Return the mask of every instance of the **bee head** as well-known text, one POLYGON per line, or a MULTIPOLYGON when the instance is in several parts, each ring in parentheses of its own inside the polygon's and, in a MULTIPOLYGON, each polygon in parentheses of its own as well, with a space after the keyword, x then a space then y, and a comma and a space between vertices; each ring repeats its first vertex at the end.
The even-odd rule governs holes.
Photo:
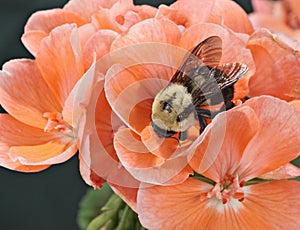
POLYGON ((191 99, 191 95, 187 93, 186 89, 182 86, 174 84, 167 86, 167 87, 157 94, 152 105, 152 115, 151 113, 152 126, 156 133, 161 137, 173 136, 176 132, 181 132, 186 130, 194 121, 193 105, 191 99))
POLYGON ((165 100, 161 100, 160 98, 156 98, 153 103, 152 108, 152 112, 151 116, 152 126, 153 128, 159 136, 163 137, 167 136, 171 136, 175 133, 179 131, 179 130, 174 129, 177 116, 177 111, 173 108, 172 103, 171 101, 165 100))

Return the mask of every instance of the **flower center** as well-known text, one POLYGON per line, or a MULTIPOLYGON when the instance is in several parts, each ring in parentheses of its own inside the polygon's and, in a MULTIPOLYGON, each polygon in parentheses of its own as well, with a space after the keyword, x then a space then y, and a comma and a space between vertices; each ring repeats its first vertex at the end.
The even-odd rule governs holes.
POLYGON ((239 182, 238 176, 234 176, 227 174, 224 178, 224 179, 219 182, 217 182, 211 190, 205 194, 205 197, 208 198, 216 197, 217 199, 222 200, 223 205, 224 204, 228 203, 231 199, 236 199, 241 202, 244 200, 244 193, 241 188, 246 184, 245 181, 239 182))
POLYGON ((56 133, 61 133, 68 134, 73 132, 73 130, 72 126, 67 123, 67 122, 63 120, 62 114, 57 112, 47 112, 43 114, 43 118, 44 117, 48 119, 48 121, 44 129, 45 132, 56 133))

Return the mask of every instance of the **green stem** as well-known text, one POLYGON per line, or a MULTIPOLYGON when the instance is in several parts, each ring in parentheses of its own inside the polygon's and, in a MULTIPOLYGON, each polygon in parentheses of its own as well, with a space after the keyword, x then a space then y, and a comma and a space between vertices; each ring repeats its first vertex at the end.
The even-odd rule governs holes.
POLYGON ((193 178, 194 178, 203 182, 213 185, 215 185, 215 182, 212 180, 202 175, 195 172, 193 178))

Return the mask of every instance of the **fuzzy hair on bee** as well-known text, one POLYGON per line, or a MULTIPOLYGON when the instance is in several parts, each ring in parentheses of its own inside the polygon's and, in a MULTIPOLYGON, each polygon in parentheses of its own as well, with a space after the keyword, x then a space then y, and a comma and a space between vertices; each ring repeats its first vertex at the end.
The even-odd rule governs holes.
POLYGON ((179 139, 184 141, 187 137, 187 129, 193 125, 198 120, 201 132, 206 126, 205 118, 213 118, 219 112, 225 109, 229 109, 234 106, 232 102, 234 95, 234 84, 249 70, 245 64, 235 63, 230 63, 219 65, 222 55, 222 41, 220 37, 216 36, 211 36, 206 39, 197 45, 192 51, 188 53, 180 67, 173 76, 169 84, 155 96, 152 106, 151 121, 153 129, 159 137, 168 138, 179 132, 179 139), (220 111, 214 112, 201 107, 205 106, 219 105, 217 104, 224 103, 220 111))

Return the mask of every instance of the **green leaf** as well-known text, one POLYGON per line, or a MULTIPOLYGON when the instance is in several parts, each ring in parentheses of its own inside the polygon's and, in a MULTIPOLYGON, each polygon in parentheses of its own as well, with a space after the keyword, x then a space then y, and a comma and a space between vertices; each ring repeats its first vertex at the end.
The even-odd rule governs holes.
POLYGON ((121 230, 145 230, 140 223, 137 215, 120 197, 113 193, 107 184, 104 185, 102 190, 89 190, 82 200, 80 204, 80 208, 77 220, 81 230, 121 230))
POLYGON ((88 189, 86 194, 82 199, 80 202, 79 206, 79 210, 77 216, 77 223, 80 229, 82 230, 86 230, 90 222, 97 216, 101 213, 101 209, 113 193, 110 187, 109 187, 107 183, 103 184, 102 190, 95 189, 88 189))
POLYGON ((298 167, 300 167, 300 157, 297 158, 291 162, 293 164, 297 166, 298 167))
POLYGON ((101 209, 102 213, 94 219, 93 219, 89 225, 88 224, 87 230, 97 230, 101 228, 108 230, 111 229, 115 229, 115 226, 118 224, 119 220, 118 215, 120 210, 122 210, 126 205, 122 200, 122 199, 115 194, 113 194, 109 199, 105 206, 101 209))

